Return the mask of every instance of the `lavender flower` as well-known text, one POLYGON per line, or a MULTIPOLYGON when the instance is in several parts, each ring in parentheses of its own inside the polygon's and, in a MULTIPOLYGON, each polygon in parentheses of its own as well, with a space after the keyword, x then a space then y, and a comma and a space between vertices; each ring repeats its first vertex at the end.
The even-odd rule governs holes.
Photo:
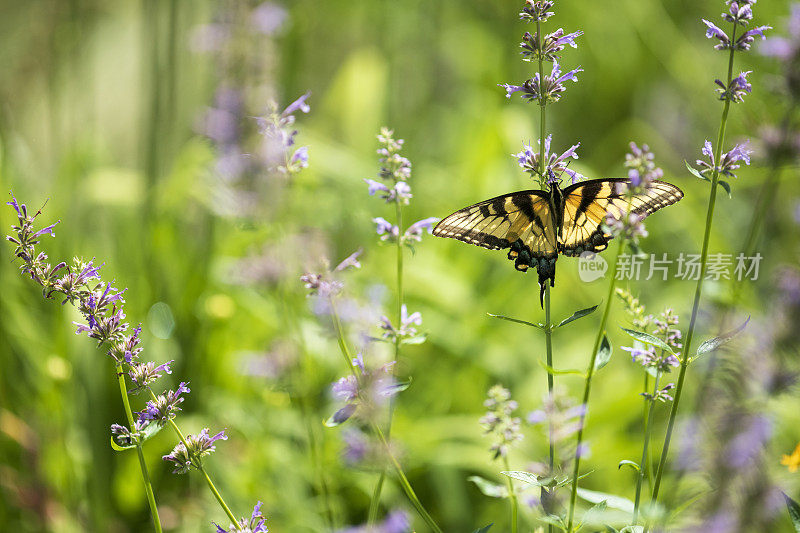
POLYGON ((518 406, 517 402, 511 399, 510 391, 498 384, 489 389, 484 405, 488 409, 486 414, 480 420, 485 435, 491 435, 493 440, 490 450, 493 454, 494 459, 506 456, 509 448, 513 443, 523 440, 520 418, 511 416, 518 406))
POLYGON ((393 241, 397 239, 399 235, 399 228, 381 217, 377 217, 372 219, 376 226, 376 231, 383 241, 393 241))
POLYGON ((701 167, 700 173, 704 175, 711 173, 716 169, 719 173, 735 178, 736 176, 733 171, 740 168, 740 162, 750 165, 750 157, 752 150, 748 149, 747 142, 737 145, 730 151, 722 155, 719 164, 715 164, 713 147, 710 141, 706 140, 702 149, 702 153, 708 158, 708 161, 701 160, 697 160, 696 164, 701 167))
POLYGON ((604 224, 607 232, 611 233, 616 238, 621 238, 633 243, 637 242, 639 237, 646 237, 648 234, 643 222, 646 215, 634 212, 623 212, 621 209, 607 212, 604 224))
MULTIPOLYGON (((572 184, 584 178, 582 175, 568 168, 570 159, 578 159, 577 150, 580 146, 580 143, 575 144, 561 154, 550 153, 551 145, 552 135, 548 135, 545 140, 545 150, 544 157, 546 165, 545 172, 546 178, 539 176, 539 179, 542 184, 549 184, 558 183, 562 174, 566 173, 569 177, 572 184)), ((533 177, 540 175, 540 151, 529 145, 523 145, 523 150, 516 154, 511 155, 517 159, 519 166, 533 177)))
POLYGON ((382 338, 394 344, 398 338, 401 340, 416 336, 418 332, 415 326, 420 326, 422 323, 422 317, 420 312, 415 312, 409 315, 407 307, 404 303, 401 307, 401 322, 398 328, 394 326, 387 316, 381 316, 379 326, 383 331, 382 338))
POLYGON ((143 363, 139 363, 131 361, 129 363, 130 367, 129 376, 134 387, 128 390, 131 393, 136 393, 146 389, 152 382, 161 377, 161 373, 172 374, 170 366, 174 361, 172 360, 157 366, 154 362, 150 361, 143 363))
POLYGON ((737 23, 743 26, 746 26, 753 16, 751 2, 748 0, 742 0, 741 2, 733 1, 729 1, 729 8, 728 12, 723 13, 722 16, 725 20, 731 23, 737 23))
POLYGON ((372 451, 370 443, 365 434, 361 431, 352 427, 348 427, 342 433, 342 438, 345 444, 345 448, 343 453, 343 457, 346 463, 353 465, 361 463, 365 461, 372 451))
POLYGON ((346 421, 358 413, 359 417, 366 420, 372 419, 387 400, 408 387, 408 383, 398 382, 394 377, 392 371, 395 361, 391 361, 373 370, 366 370, 361 354, 353 360, 354 375, 349 375, 341 378, 331 386, 331 394, 337 401, 344 402, 344 406, 338 409, 325 424, 329 426, 336 426, 346 421))
POLYGON ((112 437, 117 444, 121 446, 131 446, 139 442, 139 434, 149 425, 150 421, 143 421, 135 420, 133 430, 118 424, 111 424, 110 429, 111 429, 112 437))
POLYGON ((560 65, 555 58, 550 75, 544 75, 544 84, 540 80, 539 73, 535 73, 534 76, 526 81, 521 85, 500 84, 498 85, 505 88, 507 98, 511 98, 511 95, 516 92, 522 92, 522 98, 529 101, 537 100, 547 103, 558 101, 566 90, 565 82, 568 81, 578 82, 577 73, 584 71, 579 67, 562 74, 560 65))
POLYGON ((626 159, 624 166, 628 168, 628 176, 633 187, 639 189, 646 189, 650 183, 663 177, 663 171, 655 165, 654 159, 654 155, 650 150, 647 144, 643 144, 640 148, 634 141, 629 144, 631 152, 625 155, 626 159))
POLYGON ((185 399, 182 394, 190 392, 186 382, 181 382, 175 391, 170 390, 163 394, 157 396, 155 400, 148 401, 145 409, 137 413, 139 421, 143 421, 150 420, 158 422, 162 426, 175 417, 177 411, 182 410, 179 406, 185 399))
POLYGON ((555 14, 547 10, 552 9, 554 2, 551 0, 526 0, 526 3, 520 15, 520 19, 527 22, 532 22, 539 21, 544 22, 551 16, 555 14))
POLYGON ((577 31, 569 34, 565 34, 564 29, 560 28, 554 32, 544 36, 543 42, 541 44, 542 51, 540 52, 537 42, 538 34, 532 34, 526 31, 520 44, 522 51, 521 53, 525 61, 538 61, 540 54, 543 59, 551 62, 556 61, 559 57, 558 53, 565 49, 567 45, 577 49, 576 39, 585 32, 577 31))
POLYGON ((764 32, 772 27, 768 26, 760 26, 747 31, 737 38, 736 42, 732 46, 730 38, 724 31, 708 20, 702 18, 702 22, 706 25, 706 37, 720 41, 713 47, 718 50, 726 50, 732 47, 736 50, 740 51, 749 50, 756 36, 766 39, 764 32))
POLYGON ((259 501, 255 506, 250 518, 241 518, 237 524, 230 524, 226 530, 217 524, 212 522, 216 528, 216 533, 268 533, 268 529, 266 526, 266 519, 261 512, 262 502, 259 501))
POLYGON ((403 238, 405 243, 412 241, 421 242, 424 231, 427 230, 429 234, 432 232, 433 225, 441 219, 434 217, 429 217, 413 223, 406 231, 403 238))
POLYGON ((735 103, 741 103, 744 99, 744 95, 750 93, 752 90, 752 86, 745 77, 753 71, 748 71, 746 72, 741 72, 739 76, 733 78, 729 86, 727 86, 719 79, 715 80, 715 83, 719 86, 717 90, 720 100, 729 100, 735 103))
POLYGON ((204 428, 196 435, 187 435, 185 439, 188 449, 183 442, 179 442, 169 454, 162 456, 162 460, 174 463, 173 473, 178 474, 187 474, 192 467, 199 469, 202 465, 202 457, 208 456, 216 450, 215 443, 218 440, 227 440, 224 430, 210 437, 208 428, 204 428))

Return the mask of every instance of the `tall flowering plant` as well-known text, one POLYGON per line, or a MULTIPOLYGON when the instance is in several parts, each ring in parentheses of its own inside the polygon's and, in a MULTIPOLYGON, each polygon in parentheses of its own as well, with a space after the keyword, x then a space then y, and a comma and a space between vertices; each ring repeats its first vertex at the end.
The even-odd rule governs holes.
MULTIPOLYGON (((19 259, 21 273, 40 285, 45 299, 61 299, 62 305, 70 302, 80 313, 84 320, 75 323, 77 334, 85 334, 105 350, 113 364, 128 425, 111 424, 111 445, 116 451, 136 450, 145 491, 152 516, 155 531, 161 532, 162 528, 155 497, 142 449, 143 444, 168 424, 180 440, 170 453, 163 456, 163 460, 173 464, 173 473, 182 474, 194 469, 202 474, 209 488, 232 524, 230 531, 245 531, 242 525, 247 521, 237 519, 214 484, 202 460, 215 451, 217 441, 228 439, 223 430, 212 436, 207 427, 194 435, 184 435, 174 420, 190 390, 187 382, 181 382, 175 389, 156 394, 151 385, 165 374, 171 374, 171 360, 160 364, 142 360, 141 326, 130 329, 130 325, 126 320, 124 294, 126 290, 115 287, 113 282, 103 281, 99 272, 102 266, 76 258, 69 264, 63 261, 53 265, 48 262, 48 255, 35 249, 44 235, 54 235, 54 229, 58 222, 37 230, 34 223, 43 211, 29 212, 26 204, 18 202, 12 193, 9 203, 16 213, 18 222, 6 238, 14 247, 14 256, 19 259), (149 397, 141 411, 133 412, 129 395, 140 393, 149 397)), ((261 516, 259 523, 263 525, 250 531, 267 531, 261 516)), ((226 531, 218 526, 216 531, 226 531)))
POLYGON ((741 165, 750 163, 750 151, 745 143, 736 145, 724 153, 728 117, 732 105, 743 102, 745 96, 753 90, 747 79, 749 71, 735 75, 734 66, 735 54, 748 52, 757 38, 764 39, 769 26, 755 26, 748 29, 753 19, 754 0, 727 0, 722 18, 728 25, 728 32, 706 19, 701 20, 706 28, 706 37, 715 41, 714 48, 728 55, 727 75, 725 80, 716 80, 718 100, 722 103, 722 112, 715 145, 706 140, 701 151, 704 158, 697 161, 700 171, 686 164, 692 174, 710 183, 710 187, 700 262, 700 274, 697 281, 689 324, 668 424, 652 492, 653 503, 658 502, 660 488, 666 465, 672 435, 682 393, 687 369, 692 359, 692 350, 704 280, 707 272, 709 243, 716 202, 717 190, 720 186, 729 191, 731 186, 725 178, 735 176, 733 171, 741 165))

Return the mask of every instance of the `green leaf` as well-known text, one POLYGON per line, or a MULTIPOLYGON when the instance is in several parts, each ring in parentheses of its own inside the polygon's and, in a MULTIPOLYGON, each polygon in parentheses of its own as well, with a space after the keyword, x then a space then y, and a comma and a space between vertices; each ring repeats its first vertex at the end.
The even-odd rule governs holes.
POLYGON ((490 529, 492 527, 493 523, 491 523, 481 528, 476 530, 472 533, 487 533, 490 529))
POLYGON ((710 179, 691 166, 688 161, 685 160, 685 164, 687 169, 688 169, 691 174, 700 179, 706 181, 711 181, 710 179))
POLYGON ((730 341, 743 330, 744 330, 749 322, 750 318, 749 315, 745 322, 737 328, 720 336, 704 341, 698 348, 694 359, 708 352, 716 349, 720 346, 730 341))
POLYGON ((616 509, 628 513, 632 513, 634 509, 634 502, 628 499, 623 497, 585 489, 578 488, 577 493, 581 498, 591 503, 598 503, 605 501, 609 508, 616 509))
POLYGON ((731 188, 730 184, 726 181, 722 180, 718 180, 718 184, 726 191, 729 197, 730 199, 731 197, 731 188))
POLYGON ((584 523, 590 523, 594 517, 593 515, 602 515, 605 511, 607 507, 607 503, 605 499, 596 504, 585 513, 582 518, 576 529, 576 531, 581 529, 584 523))
POLYGON ((600 347, 596 356, 595 363, 595 370, 598 370, 602 368, 607 365, 611 358, 612 352, 612 347, 608 337, 604 334, 600 347))
MULTIPOLYGON (((154 422, 147 425, 139 434, 138 442, 143 443, 157 434, 163 427, 154 422)), ((110 441, 112 449, 119 452, 136 448, 136 443, 126 444, 120 444, 114 440, 114 435, 111 435, 110 441)))
POLYGON ((615 528, 611 526, 607 525, 605 526, 606 532, 607 533, 619 533, 619 531, 615 528))
POLYGON ((596 305, 591 307, 584 309, 579 310, 575 312, 569 317, 563 320, 557 325, 554 327, 560 327, 585 316, 589 315, 597 309, 598 305, 596 305))
POLYGON ((530 484, 538 486, 547 486, 540 481, 538 476, 532 473, 527 472, 523 471, 502 471, 501 474, 505 475, 511 478, 530 484))
POLYGON ((401 344, 410 345, 422 344, 427 341, 428 332, 408 338, 401 339, 401 344))
POLYGON ((653 345, 666 351, 671 354, 676 355, 673 350, 665 341, 647 333, 642 332, 621 327, 628 335, 647 344, 653 345))
POLYGON ((543 324, 536 324, 529 322, 513 318, 495 314, 487 313, 488 316, 521 324, 533 327, 544 330, 545 328, 543 324))
POLYGON ((539 520, 548 524, 550 524, 558 528, 563 531, 567 531, 567 528, 562 519, 562 518, 556 515, 546 515, 538 518, 539 520))
POLYGON ((474 483, 477 487, 484 495, 495 498, 506 498, 508 494, 507 488, 503 485, 497 484, 479 476, 470 476, 467 480, 474 483))
POLYGON ((539 359, 539 363, 549 374, 556 375, 577 375, 585 377, 585 375, 582 371, 575 369, 560 370, 552 368, 543 361, 539 359))
POLYGON ((628 460, 621 460, 618 465, 618 469, 621 469, 623 465, 624 466, 629 466, 637 471, 637 472, 640 471, 640 467, 636 462, 628 460))
POLYGON ((796 532, 800 533, 800 505, 786 494, 782 492, 787 506, 788 512, 795 530, 796 532))

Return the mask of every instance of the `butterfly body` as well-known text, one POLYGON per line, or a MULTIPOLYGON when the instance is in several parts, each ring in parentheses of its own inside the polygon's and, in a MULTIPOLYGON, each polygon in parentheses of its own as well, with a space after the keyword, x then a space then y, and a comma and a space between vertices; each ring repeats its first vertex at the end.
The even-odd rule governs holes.
POLYGON ((439 222, 432 232, 436 236, 451 238, 490 249, 509 249, 508 258, 513 261, 516 269, 523 272, 532 267, 538 269, 541 301, 547 281, 554 286, 557 255, 579 256, 586 251, 596 253, 605 250, 613 236, 605 231, 603 223, 607 213, 619 216, 627 212, 644 217, 681 199, 684 193, 677 187, 666 182, 654 181, 644 190, 626 194, 632 185, 628 178, 586 180, 563 188, 554 185, 550 191, 536 190, 520 191, 496 197, 459 210, 439 222))

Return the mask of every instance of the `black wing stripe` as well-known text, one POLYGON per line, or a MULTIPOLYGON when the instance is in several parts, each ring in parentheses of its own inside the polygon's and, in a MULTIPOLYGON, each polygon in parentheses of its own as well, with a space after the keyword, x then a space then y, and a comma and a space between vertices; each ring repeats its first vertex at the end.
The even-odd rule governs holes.
POLYGON ((581 189, 581 200, 573 220, 577 220, 581 214, 584 214, 591 204, 591 203, 595 201, 604 185, 600 182, 590 182, 581 189))

